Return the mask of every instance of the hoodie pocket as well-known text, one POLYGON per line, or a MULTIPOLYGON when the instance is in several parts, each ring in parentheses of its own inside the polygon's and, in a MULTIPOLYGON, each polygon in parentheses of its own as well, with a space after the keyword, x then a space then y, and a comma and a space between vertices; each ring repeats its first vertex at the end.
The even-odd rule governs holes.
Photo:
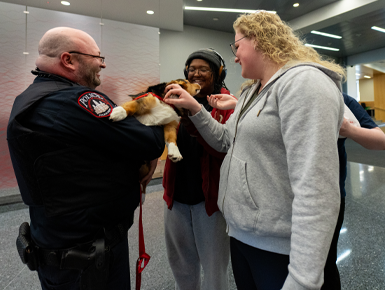
POLYGON ((229 168, 229 164, 231 159, 231 155, 227 154, 224 159, 220 168, 220 177, 218 193, 218 199, 217 203, 218 207, 223 214, 223 204, 226 194, 228 178, 229 168))
POLYGON ((228 176, 224 176, 227 186, 227 193, 224 202, 224 209, 227 223, 231 226, 236 228, 241 231, 254 232, 259 215, 260 214, 258 206, 252 198, 249 189, 248 180, 246 168, 247 168, 247 163, 239 159, 233 155, 231 158, 230 170, 228 176))

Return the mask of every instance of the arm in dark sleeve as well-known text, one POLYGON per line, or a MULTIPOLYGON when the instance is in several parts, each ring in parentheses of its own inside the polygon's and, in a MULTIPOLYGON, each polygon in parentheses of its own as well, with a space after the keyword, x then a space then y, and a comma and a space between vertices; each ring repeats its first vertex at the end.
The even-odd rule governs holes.
POLYGON ((121 154, 130 159, 143 160, 152 160, 158 158, 164 150, 164 138, 163 127, 159 126, 146 126, 140 123, 135 117, 129 116, 124 120, 117 122, 113 122, 109 119, 109 115, 104 117, 96 116, 72 101, 68 100, 69 103, 65 110, 58 111, 57 122, 63 135, 69 138, 71 142, 90 144, 90 146, 97 146, 101 149, 105 149, 106 153, 121 154))
POLYGON ((377 127, 379 127, 377 125, 372 119, 363 107, 353 98, 344 93, 343 92, 344 101, 347 106, 352 112, 357 119, 361 126, 361 127, 365 128, 370 129, 377 127))
POLYGON ((345 94, 343 94, 345 103, 349 108, 355 116, 360 123, 361 127, 355 127, 345 120, 344 121, 340 129, 341 135, 351 139, 362 146, 367 149, 374 150, 385 150, 385 135, 382 131, 374 122, 367 112, 360 106, 356 100, 345 94))

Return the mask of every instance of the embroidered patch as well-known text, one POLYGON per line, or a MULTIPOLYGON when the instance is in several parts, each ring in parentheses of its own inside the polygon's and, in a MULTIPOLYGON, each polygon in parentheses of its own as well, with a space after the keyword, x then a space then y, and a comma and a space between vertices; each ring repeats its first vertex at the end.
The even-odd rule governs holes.
POLYGON ((78 102, 80 106, 89 112, 96 117, 101 118, 110 116, 111 113, 113 108, 111 104, 101 95, 94 92, 86 92, 79 97, 78 102))

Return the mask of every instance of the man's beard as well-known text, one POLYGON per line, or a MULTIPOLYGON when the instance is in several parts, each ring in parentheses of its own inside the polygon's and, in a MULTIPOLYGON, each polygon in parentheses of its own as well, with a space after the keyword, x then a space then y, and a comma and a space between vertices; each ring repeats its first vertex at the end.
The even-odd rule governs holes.
POLYGON ((85 86, 89 87, 92 89, 94 89, 101 84, 101 80, 97 78, 97 74, 100 70, 99 66, 94 68, 93 67, 79 58, 80 68, 78 74, 79 79, 81 80, 81 84, 85 86))

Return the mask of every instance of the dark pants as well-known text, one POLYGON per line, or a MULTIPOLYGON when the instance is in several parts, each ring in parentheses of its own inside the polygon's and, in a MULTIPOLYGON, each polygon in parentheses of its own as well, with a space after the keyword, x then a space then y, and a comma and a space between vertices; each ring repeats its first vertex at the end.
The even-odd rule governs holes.
POLYGON ((324 270, 324 283, 321 290, 341 290, 340 276, 339 273, 338 268, 336 264, 337 258, 337 248, 338 240, 340 232, 343 222, 344 218, 345 204, 345 198, 341 198, 340 210, 337 222, 330 249, 328 255, 324 270))
MULTIPOLYGON (((107 289, 122 290, 130 290, 130 275, 129 264, 128 241, 126 237, 111 250, 112 255, 108 280, 107 289)), ((47 266, 41 266, 38 270, 39 279, 43 290, 80 290, 80 279, 81 273, 77 270, 61 270, 55 267, 47 266)))
POLYGON ((230 239, 231 259, 234 276, 236 284, 238 290, 280 290, 282 287, 288 275, 289 255, 284 255, 266 251, 247 245, 231 237, 230 239))

